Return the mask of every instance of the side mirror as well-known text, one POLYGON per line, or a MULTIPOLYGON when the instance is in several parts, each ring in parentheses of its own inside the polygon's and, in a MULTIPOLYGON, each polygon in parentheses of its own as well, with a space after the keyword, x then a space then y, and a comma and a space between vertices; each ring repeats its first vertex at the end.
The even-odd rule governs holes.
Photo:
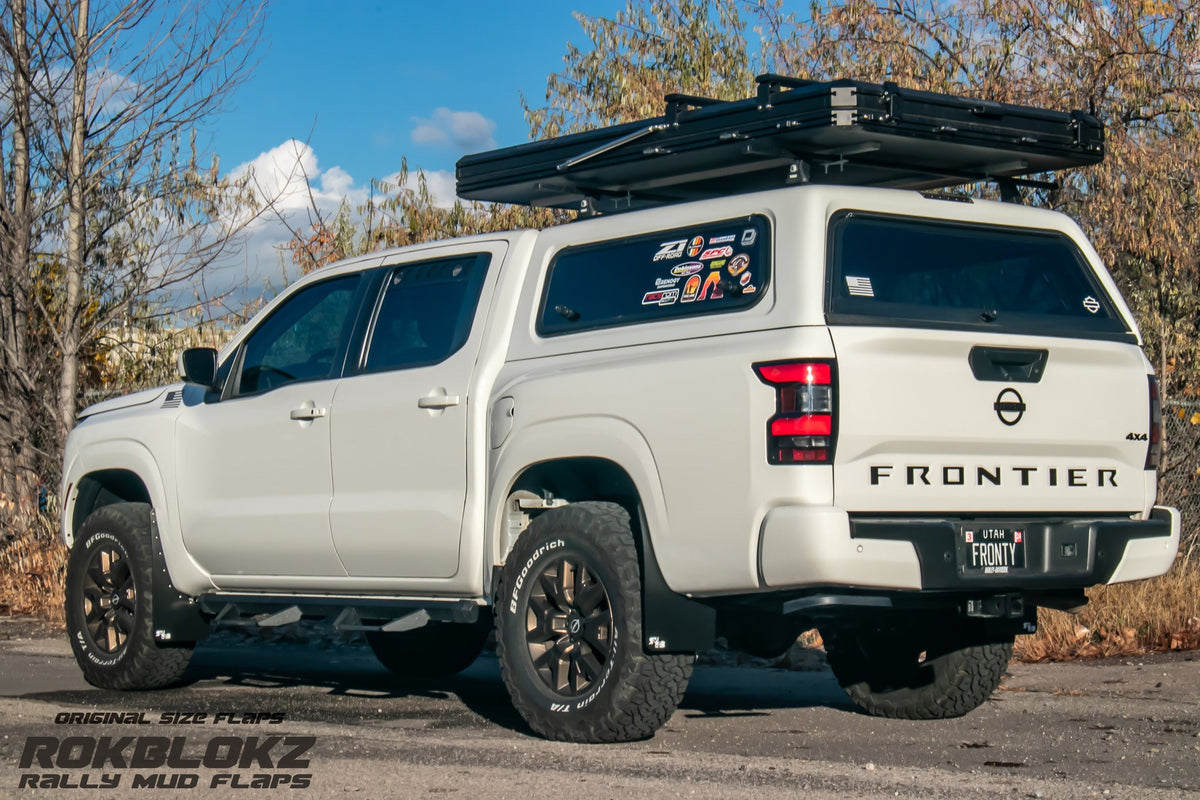
POLYGON ((214 388, 217 370, 217 351, 213 348, 202 347, 184 349, 178 356, 178 368, 180 377, 186 382, 200 385, 209 388, 214 388))

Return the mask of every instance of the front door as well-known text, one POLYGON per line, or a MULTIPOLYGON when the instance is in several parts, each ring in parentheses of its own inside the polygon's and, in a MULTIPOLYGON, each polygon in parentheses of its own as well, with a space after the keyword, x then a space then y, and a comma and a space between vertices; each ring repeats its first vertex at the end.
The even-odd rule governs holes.
MULTIPOLYGON (((358 299, 357 292, 362 276, 356 273, 304 286, 282 303, 247 336, 235 357, 231 386, 222 400, 184 408, 176 426, 180 524, 189 553, 221 585, 223 576, 345 576, 333 546, 327 517, 333 487, 330 460, 329 416, 358 299)), ((248 585, 245 577, 223 582, 248 585)))

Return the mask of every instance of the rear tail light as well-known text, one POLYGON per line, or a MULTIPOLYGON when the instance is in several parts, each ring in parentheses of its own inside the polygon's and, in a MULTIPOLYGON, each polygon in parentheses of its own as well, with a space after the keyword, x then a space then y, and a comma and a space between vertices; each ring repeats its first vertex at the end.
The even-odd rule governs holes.
POLYGON ((1149 399, 1150 415, 1149 440, 1145 465, 1145 470, 1155 470, 1159 465, 1162 453, 1162 408, 1158 385, 1155 376, 1148 376, 1149 384, 1149 399))
POLYGON ((759 378, 776 390, 776 413, 768 422, 767 450, 768 460, 772 464, 832 462, 835 439, 834 366, 829 362, 798 361, 755 364, 754 369, 759 378))

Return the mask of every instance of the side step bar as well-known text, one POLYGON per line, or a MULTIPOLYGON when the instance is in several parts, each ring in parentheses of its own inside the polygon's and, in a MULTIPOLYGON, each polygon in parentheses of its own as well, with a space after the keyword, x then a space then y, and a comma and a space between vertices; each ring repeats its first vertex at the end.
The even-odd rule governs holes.
POLYGON ((432 621, 470 624, 478 621, 481 607, 469 600, 395 600, 384 598, 361 598, 318 596, 304 597, 288 596, 207 594, 198 599, 202 613, 213 616, 210 623, 213 627, 243 627, 270 628, 299 622, 303 620, 317 621, 328 620, 336 631, 369 631, 402 632, 420 628, 432 621))

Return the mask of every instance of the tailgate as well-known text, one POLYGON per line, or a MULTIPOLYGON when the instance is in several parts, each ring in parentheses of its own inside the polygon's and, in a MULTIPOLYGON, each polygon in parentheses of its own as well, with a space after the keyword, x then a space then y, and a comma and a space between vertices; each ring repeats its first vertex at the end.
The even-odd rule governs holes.
POLYGON ((1132 513, 1146 505, 1145 465, 1149 419, 1149 397, 1144 358, 1136 345, 1101 341, 974 335, 956 332, 866 327, 838 327, 831 331, 838 361, 838 432, 835 466, 835 503, 850 512, 958 513, 1132 513), (1040 379, 1006 380, 996 374, 995 361, 1012 376, 1020 370, 1010 362, 1041 359, 1040 379))

